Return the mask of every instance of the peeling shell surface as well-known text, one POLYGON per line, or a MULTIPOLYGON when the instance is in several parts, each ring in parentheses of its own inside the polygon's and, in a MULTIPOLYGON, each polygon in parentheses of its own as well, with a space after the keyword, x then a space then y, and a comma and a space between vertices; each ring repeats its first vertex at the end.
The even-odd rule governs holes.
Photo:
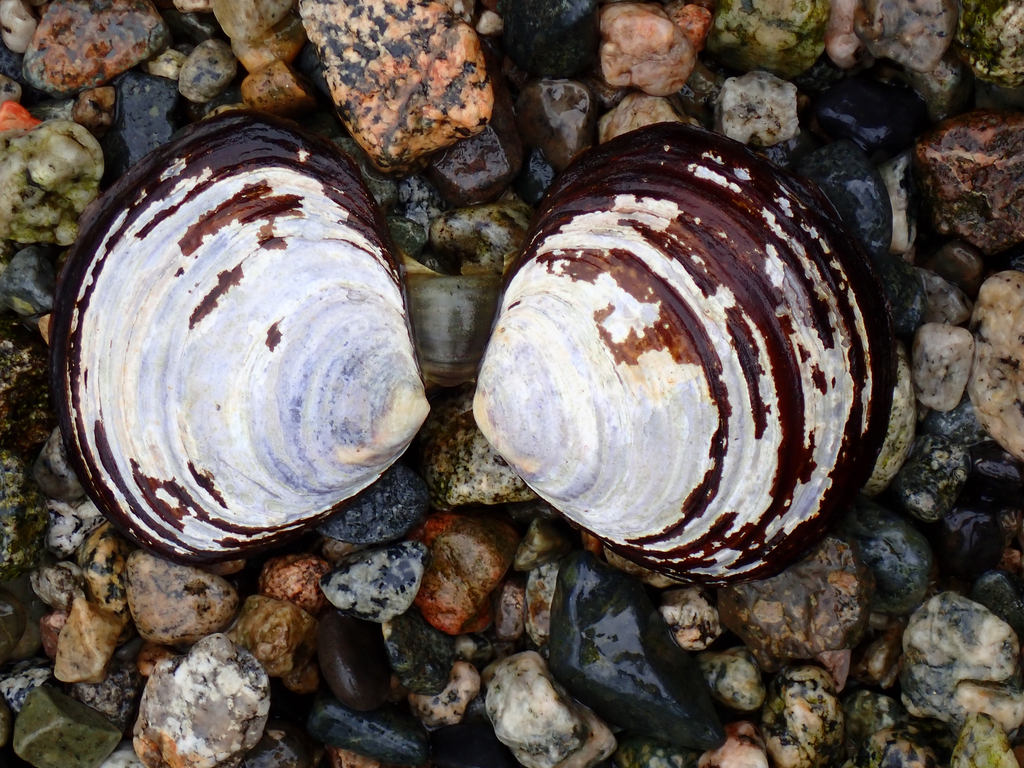
POLYGON ((82 232, 62 272, 52 333, 54 392, 70 458, 93 500, 127 535, 173 558, 198 561, 223 559, 269 547, 326 517, 336 505, 369 485, 404 451, 429 411, 406 318, 400 271, 380 235, 388 230, 352 162, 327 145, 264 116, 234 113, 198 124, 127 172, 81 219, 82 232))
POLYGON ((658 570, 710 582, 758 578, 782 569, 821 536, 841 503, 854 495, 869 474, 885 434, 895 372, 891 319, 877 279, 821 194, 806 182, 779 170, 733 141, 684 125, 663 123, 612 141, 585 155, 556 182, 532 226, 500 304, 498 318, 481 366, 473 410, 479 426, 494 448, 542 498, 630 559, 658 570))

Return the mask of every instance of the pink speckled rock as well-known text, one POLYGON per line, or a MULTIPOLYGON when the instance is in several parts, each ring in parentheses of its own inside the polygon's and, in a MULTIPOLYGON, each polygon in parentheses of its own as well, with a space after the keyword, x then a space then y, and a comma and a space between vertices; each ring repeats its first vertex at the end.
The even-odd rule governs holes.
POLYGON ((259 580, 259 592, 264 596, 291 603, 315 616, 326 606, 326 599, 319 585, 320 578, 330 570, 331 566, 327 561, 310 554, 291 554, 269 559, 262 569, 259 580))

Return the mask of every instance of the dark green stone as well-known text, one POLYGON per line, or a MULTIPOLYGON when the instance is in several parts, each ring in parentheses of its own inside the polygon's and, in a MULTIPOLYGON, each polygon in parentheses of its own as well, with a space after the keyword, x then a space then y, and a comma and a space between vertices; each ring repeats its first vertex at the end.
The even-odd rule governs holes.
POLYGON ((965 446, 940 435, 922 435, 917 437, 910 454, 890 485, 890 489, 906 511, 922 521, 933 522, 945 517, 952 508, 966 483, 971 467, 970 453, 965 446))
POLYGON ((933 554, 927 539, 905 518, 863 497, 858 497, 853 508, 842 521, 839 529, 840 533, 854 540, 858 545, 862 560, 874 574, 876 585, 870 605, 872 611, 893 615, 907 615, 924 597, 933 563, 933 554))
MULTIPOLYGON (((57 424, 50 396, 48 350, 40 336, 22 327, 15 315, 6 314, 0 315, 0 448, 8 448, 26 461, 32 461, 57 424)), ((8 579, 0 572, 0 581, 8 579)), ((0 563, 5 562, 0 554, 0 563)))
POLYGON ((44 500, 29 477, 25 464, 10 451, 0 450, 0 582, 8 581, 38 565, 44 551, 48 517, 44 500))
POLYGON ((35 689, 28 696, 15 722, 13 745, 16 753, 37 768, 96 768, 110 755, 121 739, 121 732, 97 711, 52 688, 43 686, 35 689))
POLYGON ((551 608, 550 663, 552 674, 570 693, 608 722, 640 734, 662 738, 678 746, 704 750, 717 747, 725 737, 702 675, 693 659, 674 642, 670 630, 638 581, 599 562, 591 553, 579 550, 562 561, 551 608))
POLYGON ((700 752, 677 747, 655 738, 647 736, 630 735, 618 738, 618 746, 612 757, 614 768, 696 768, 700 752))
POLYGON ((5 589, 0 589, 0 664, 5 663, 12 655, 24 634, 27 624, 26 614, 22 606, 15 596, 5 589))
POLYGON ((982 574, 975 582, 969 595, 970 599, 986 607, 1010 625, 1019 638, 1024 637, 1024 581, 1014 573, 996 569, 982 574))
POLYGON ((425 621, 419 611, 414 608, 384 624, 385 646, 391 667, 403 685, 412 693, 430 695, 436 695, 446 688, 455 659, 455 645, 452 637, 434 628, 425 621))
POLYGON ((401 253, 415 259, 421 254, 427 242, 427 232, 420 224, 404 217, 398 216, 388 216, 387 221, 392 240, 401 253))
POLYGON ((933 410, 929 412, 918 428, 918 433, 944 436, 953 442, 969 445, 985 440, 987 437, 975 414, 974 406, 966 392, 959 404, 952 411, 942 412, 933 410))
POLYGON ((383 763, 404 766, 408 765, 417 766, 425 762, 429 757, 428 736, 422 725, 409 713, 389 704, 368 712, 358 712, 345 706, 332 696, 322 694, 316 700, 306 722, 307 731, 317 741, 375 759, 383 763))
POLYGON ((935 752, 927 742, 926 738, 914 726, 908 725, 882 730, 872 735, 865 741, 857 752, 852 762, 852 768, 937 768, 938 763, 935 752))
POLYGON ((505 52, 519 68, 536 75, 561 78, 570 77, 582 71, 593 61, 599 47, 598 0, 499 0, 498 11, 503 19, 503 40, 505 52))

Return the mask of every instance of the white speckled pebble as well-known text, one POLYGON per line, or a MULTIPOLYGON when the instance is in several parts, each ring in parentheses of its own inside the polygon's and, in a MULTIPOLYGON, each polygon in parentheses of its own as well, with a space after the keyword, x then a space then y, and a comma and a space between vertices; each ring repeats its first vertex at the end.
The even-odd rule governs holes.
POLYGON ((919 268, 915 268, 924 288, 926 296, 925 312, 923 318, 925 322, 945 323, 951 325, 961 325, 970 319, 973 309, 973 303, 960 288, 929 270, 919 268))
POLYGON ((659 610, 662 616, 671 629, 676 642, 682 649, 690 651, 702 651, 721 634, 722 629, 717 609, 709 603, 699 589, 689 587, 664 592, 659 610))
POLYGON ((465 661, 455 661, 451 673, 449 683, 441 693, 432 696, 409 693, 408 700, 413 713, 426 727, 431 728, 458 724, 462 719, 470 702, 479 694, 481 682, 479 674, 473 665, 465 661))
POLYGON ((61 558, 71 557, 89 534, 105 522, 105 518, 93 502, 87 500, 79 503, 71 504, 49 499, 47 506, 50 521, 46 541, 47 548, 61 558))
POLYGON ((326 598, 342 612, 364 620, 383 623, 407 611, 411 606, 420 587, 428 554, 426 546, 419 542, 403 541, 381 548, 355 554, 322 577, 320 584, 326 598))
POLYGON ((104 762, 100 764, 99 768, 144 768, 144 764, 136 754, 131 741, 123 741, 104 762))
POLYGON ((959 327, 936 323, 926 323, 916 331, 913 347, 913 381, 918 400, 932 409, 945 412, 953 409, 960 402, 970 374, 974 351, 974 339, 970 331, 959 327))
POLYGON ((794 138, 799 130, 796 86, 767 72, 755 71, 739 77, 728 78, 723 85, 715 109, 716 131, 743 143, 761 146, 770 146, 794 138))

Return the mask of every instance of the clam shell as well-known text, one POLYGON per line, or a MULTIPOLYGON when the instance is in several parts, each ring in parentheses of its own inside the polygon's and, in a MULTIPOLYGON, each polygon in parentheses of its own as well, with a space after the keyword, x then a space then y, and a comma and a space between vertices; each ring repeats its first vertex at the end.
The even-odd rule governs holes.
POLYGON ((67 450, 90 496, 110 519, 137 541, 178 559, 221 560, 270 546, 325 517, 337 505, 374 481, 405 449, 429 411, 407 323, 400 270, 381 237, 386 228, 353 163, 327 144, 295 132, 280 120, 234 113, 192 126, 183 136, 134 167, 88 211, 60 279, 52 332, 54 390, 67 450))
POLYGON ((730 140, 680 124, 662 124, 623 136, 588 154, 556 182, 531 230, 499 306, 498 318, 479 372, 473 413, 486 438, 532 489, 566 516, 632 560, 678 576, 716 582, 758 577, 780 570, 822 535, 833 514, 855 494, 868 475, 884 436, 894 381, 893 333, 890 315, 867 259, 835 222, 834 211, 821 193, 730 140))

